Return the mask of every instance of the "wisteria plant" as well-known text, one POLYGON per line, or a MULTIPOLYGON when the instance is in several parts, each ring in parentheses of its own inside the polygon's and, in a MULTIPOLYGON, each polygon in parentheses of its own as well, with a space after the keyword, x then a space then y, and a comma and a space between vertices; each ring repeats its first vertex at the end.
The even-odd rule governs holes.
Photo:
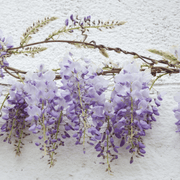
MULTIPOLYGON (((56 17, 48 18, 33 24, 33 26, 29 27, 23 35, 19 47, 13 47, 12 42, 12 37, 4 38, 1 30, 0 33, 0 75, 2 79, 5 75, 5 72, 19 80, 12 83, 0 107, 4 123, 1 127, 1 134, 3 141, 14 145, 17 156, 22 153, 21 149, 24 144, 24 139, 31 134, 36 134, 35 146, 49 156, 48 165, 53 166, 56 160, 55 155, 60 152, 59 147, 66 145, 66 138, 74 138, 74 145, 82 145, 82 151, 86 153, 86 144, 92 146, 97 153, 97 157, 101 157, 106 160, 107 166, 107 172, 111 171, 110 163, 114 160, 117 159, 122 146, 125 146, 131 155, 130 163, 133 163, 135 156, 143 156, 146 152, 143 140, 147 130, 152 129, 152 124, 159 115, 158 108, 161 104, 162 96, 159 92, 156 98, 150 97, 150 91, 157 79, 165 75, 175 73, 179 73, 179 51, 176 49, 172 54, 152 49, 148 51, 162 56, 164 60, 157 60, 142 56, 134 52, 130 52, 117 48, 107 47, 103 45, 97 45, 95 41, 86 42, 88 32, 91 28, 95 28, 101 31, 103 28, 110 29, 124 24, 126 22, 112 21, 103 22, 99 20, 96 22, 91 20, 91 16, 87 16, 82 19, 77 16, 70 15, 70 19, 66 19, 64 27, 50 34, 44 41, 27 44, 33 34, 38 32, 40 28, 57 19, 56 17), (77 47, 100 49, 99 50, 103 56, 108 57, 107 51, 114 51, 118 53, 130 54, 134 56, 134 59, 139 58, 144 62, 138 65, 135 61, 128 63, 123 67, 114 67, 107 63, 102 69, 94 68, 90 60, 84 57, 82 64, 73 60, 73 54, 70 52, 64 56, 63 61, 59 63, 59 68, 54 71, 45 69, 43 64, 39 65, 38 72, 26 72, 9 66, 7 58, 13 55, 24 54, 33 56, 38 53, 47 49, 46 47, 39 47, 34 45, 49 43, 51 42, 68 43, 77 47), (84 37, 83 41, 55 40, 53 39, 62 33, 72 33, 78 29, 84 37), (109 81, 103 77, 107 74, 111 74, 114 80, 113 89, 109 99, 106 98, 106 91, 109 86, 109 81), (168 66, 157 66, 157 64, 164 64, 168 66), (152 76, 156 77, 152 82, 152 76)), ((176 118, 179 120, 180 109, 174 110, 176 118)), ((176 99, 179 104, 179 94, 176 99)), ((0 83, 0 85, 8 85, 6 84, 0 83)), ((175 124, 179 125, 179 121, 175 124)))

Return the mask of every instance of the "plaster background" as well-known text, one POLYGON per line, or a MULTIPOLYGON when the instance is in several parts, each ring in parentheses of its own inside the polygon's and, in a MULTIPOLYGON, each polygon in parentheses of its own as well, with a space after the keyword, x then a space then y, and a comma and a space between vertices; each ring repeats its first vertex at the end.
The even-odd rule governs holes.
MULTIPOLYGON (((59 19, 51 23, 34 36, 31 42, 43 40, 52 32, 58 29, 64 25, 64 21, 72 14, 77 14, 81 17, 91 15, 92 19, 105 21, 108 20, 115 20, 126 21, 127 23, 114 29, 101 32, 97 30, 90 30, 87 41, 95 40, 97 44, 102 44, 112 47, 119 47, 125 50, 137 52, 138 54, 153 57, 151 58, 161 59, 161 57, 149 53, 147 49, 152 48, 167 51, 174 45, 180 45, 180 0, 139 0, 93 0, 89 1, 85 0, 59 0, 25 0, 8 0, 4 1, 0 0, 0 28, 4 33, 5 37, 11 35, 14 40, 14 46, 19 46, 20 38, 27 28, 35 22, 49 16, 57 16, 59 19)), ((173 98, 176 92, 180 90, 179 74, 164 77, 155 84, 153 92, 160 91, 166 91, 167 93, 160 108, 160 114, 153 126, 152 130, 148 131, 144 141, 146 145, 146 154, 144 158, 135 159, 133 164, 129 164, 130 155, 122 148, 119 154, 119 159, 110 164, 114 174, 110 175, 105 172, 106 166, 100 165, 101 158, 96 158, 96 152, 88 146, 84 156, 82 152, 82 147, 74 146, 70 139, 66 147, 62 147, 57 157, 57 162, 53 168, 49 168, 47 164, 47 159, 40 159, 42 154, 35 145, 29 143, 34 137, 28 139, 20 157, 15 157, 13 146, 7 144, 0 141, 0 180, 25 180, 47 180, 51 179, 70 180, 102 180, 106 179, 147 180, 179 180, 180 158, 180 135, 175 133, 176 127, 174 124, 176 120, 172 111, 177 105, 173 98)), ((109 61, 122 63, 133 57, 109 52, 110 57, 107 61, 97 50, 77 49, 75 47, 65 44, 53 44, 43 45, 50 48, 46 51, 37 55, 33 59, 25 56, 13 56, 8 59, 11 66, 26 70, 36 70, 39 64, 44 63, 50 69, 57 67, 59 61, 63 58, 64 54, 70 51, 78 58, 85 56, 91 59, 95 65, 102 66, 102 62, 109 61)), ((65 35, 60 37, 60 39, 84 39, 76 34, 69 36, 65 35)), ((0 82, 4 83, 8 82, 8 77, 4 80, 0 79, 0 82)))

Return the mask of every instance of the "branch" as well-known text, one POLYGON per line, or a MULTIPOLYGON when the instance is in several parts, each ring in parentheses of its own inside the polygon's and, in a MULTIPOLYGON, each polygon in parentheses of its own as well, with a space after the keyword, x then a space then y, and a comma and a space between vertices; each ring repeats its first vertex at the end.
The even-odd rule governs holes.
MULTIPOLYGON (((171 67, 175 67, 175 65, 166 60, 157 60, 144 56, 142 56, 134 52, 129 52, 117 47, 116 48, 108 47, 105 46, 101 44, 98 45, 97 46, 95 41, 87 42, 76 41, 64 40, 44 40, 46 41, 42 41, 25 45, 22 48, 21 46, 8 49, 9 53, 12 50, 24 48, 29 46, 33 46, 38 44, 49 43, 64 43, 73 44, 71 45, 79 44, 83 46, 87 46, 96 49, 96 48, 100 50, 104 49, 110 51, 115 51, 113 52, 119 53, 121 52, 125 54, 129 54, 141 59, 142 60, 147 64, 148 64, 148 67, 151 68, 151 74, 156 77, 156 73, 166 73, 170 74, 175 73, 179 73, 179 69, 175 68, 169 68, 171 67), (166 67, 154 66, 154 65, 159 63, 164 64, 165 64, 169 66, 170 67, 166 67), (149 61, 151 62, 148 62, 149 61)), ((16 73, 20 73, 25 74, 28 72, 11 67, 8 66, 4 67, 4 69, 7 73, 14 77, 19 79, 19 77, 14 75, 10 72, 8 70, 14 71, 16 73)), ((111 70, 100 72, 102 73, 97 73, 98 75, 102 75, 118 73, 121 71, 121 68, 112 68, 111 70)), ((60 75, 56 75, 55 81, 56 80, 61 78, 60 75)), ((146 70, 142 68, 141 70, 143 71, 146 70)))
POLYGON ((164 60, 159 60, 159 61, 148 57, 142 56, 134 52, 132 52, 126 51, 118 47, 114 48, 110 47, 107 47, 101 44, 98 45, 97 46, 95 41, 91 41, 90 43, 79 41, 62 40, 44 40, 46 41, 42 41, 34 43, 28 44, 22 47, 21 46, 9 49, 8 51, 18 49, 24 48, 30 46, 32 46, 45 43, 66 43, 74 45, 75 44, 79 44, 83 45, 90 46, 95 49, 98 48, 99 50, 104 48, 105 49, 110 51, 114 51, 118 53, 122 52, 122 53, 126 54, 130 54, 131 55, 136 56, 141 59, 146 63, 150 65, 153 65, 159 63, 167 64, 172 66, 174 66, 174 65, 169 63, 168 61, 164 60), (146 60, 150 60, 152 62, 147 62, 146 60))

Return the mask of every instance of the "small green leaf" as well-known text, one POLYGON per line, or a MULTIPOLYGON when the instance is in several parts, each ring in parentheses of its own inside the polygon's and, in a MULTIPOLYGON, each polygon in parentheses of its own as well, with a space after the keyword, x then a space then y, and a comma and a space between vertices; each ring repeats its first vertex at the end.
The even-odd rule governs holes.
POLYGON ((178 61, 176 57, 172 54, 168 52, 165 52, 154 49, 149 49, 148 51, 155 54, 159 55, 165 58, 166 59, 170 60, 171 61, 177 62, 178 61))
POLYGON ((100 48, 99 50, 101 54, 107 58, 109 58, 109 56, 105 48, 100 48))

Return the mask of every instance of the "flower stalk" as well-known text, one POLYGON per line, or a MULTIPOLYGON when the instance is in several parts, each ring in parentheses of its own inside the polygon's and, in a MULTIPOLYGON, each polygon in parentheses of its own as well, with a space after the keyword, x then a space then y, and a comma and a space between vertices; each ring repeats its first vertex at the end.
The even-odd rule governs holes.
MULTIPOLYGON (((107 161, 108 169, 107 167, 108 172, 111 172, 110 164, 109 159, 109 136, 107 133, 107 145, 106 152, 107 156, 105 157, 107 157, 107 161)), ((109 122, 109 116, 107 119, 107 128, 108 130, 110 125, 109 122)))
MULTIPOLYGON (((59 131, 59 128, 62 116, 62 112, 61 110, 60 116, 58 120, 57 131, 55 137, 56 141, 57 140, 58 135, 59 131)), ((53 166, 53 159, 54 151, 52 151, 51 158, 50 167, 53 166)), ((53 144, 53 149, 55 149, 56 143, 56 142, 53 144)))
POLYGON ((16 154, 19 155, 20 155, 20 146, 22 139, 23 132, 24 120, 22 126, 22 127, 20 131, 20 134, 17 148, 16 154))

